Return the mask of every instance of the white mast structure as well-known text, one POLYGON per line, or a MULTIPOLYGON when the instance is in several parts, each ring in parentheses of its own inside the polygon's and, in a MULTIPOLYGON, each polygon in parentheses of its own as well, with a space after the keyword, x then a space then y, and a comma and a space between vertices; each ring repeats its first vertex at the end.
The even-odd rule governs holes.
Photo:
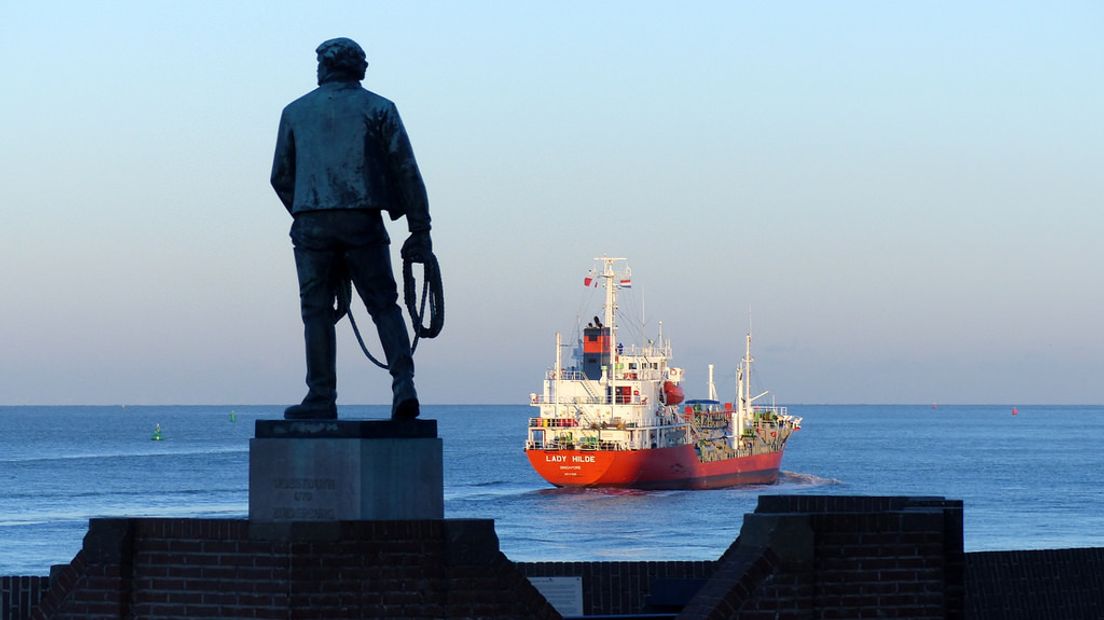
POLYGON ((717 393, 714 381, 714 364, 708 364, 708 397, 710 400, 717 401, 717 393))
POLYGON ((753 402, 770 392, 766 391, 753 397, 751 395, 751 364, 753 360, 751 353, 751 332, 746 334, 746 344, 745 355, 737 370, 737 393, 738 405, 736 414, 734 418, 736 430, 733 434, 737 439, 743 431, 745 420, 752 420, 753 402))
POLYGON ((605 294, 603 326, 609 328, 608 355, 610 366, 607 376, 611 381, 614 377, 616 353, 616 333, 615 320, 616 298, 615 288, 617 285, 613 268, 613 264, 618 261, 625 261, 625 258, 616 258, 603 256, 593 259, 604 263, 603 270, 600 275, 605 281, 605 294))
POLYGON ((555 364, 553 386, 553 393, 554 413, 558 418, 559 412, 560 381, 562 377, 562 365, 561 356, 562 348, 561 335, 558 330, 555 335, 556 339, 556 347, 555 364))
POLYGON ((745 378, 744 387, 745 393, 742 397, 745 399, 748 410, 750 411, 751 403, 750 393, 751 385, 751 364, 752 360, 751 353, 751 334, 750 331, 746 336, 746 345, 745 356, 743 360, 745 371, 745 378))

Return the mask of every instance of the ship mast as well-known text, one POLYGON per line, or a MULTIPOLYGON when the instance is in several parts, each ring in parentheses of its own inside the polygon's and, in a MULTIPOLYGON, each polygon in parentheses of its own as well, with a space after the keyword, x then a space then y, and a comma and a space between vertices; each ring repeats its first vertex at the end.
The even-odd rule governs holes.
POLYGON ((745 370, 745 374, 743 387, 746 392, 740 397, 745 400, 749 409, 752 401, 750 394, 751 386, 751 364, 752 360, 751 353, 751 335, 750 331, 746 336, 746 350, 743 362, 745 370))
POLYGON ((738 423, 742 423, 746 415, 749 420, 753 410, 752 403, 762 397, 768 394, 770 391, 765 391, 755 396, 751 396, 751 365, 753 361, 751 354, 751 333, 749 332, 746 337, 746 350, 745 355, 737 370, 737 394, 740 406, 738 411, 739 417, 738 423))
POLYGON ((717 400, 717 393, 714 381, 714 364, 708 364, 708 398, 711 400, 717 400))
POLYGON ((562 350, 561 335, 558 330, 555 335, 556 337, 556 347, 555 364, 553 386, 553 400, 555 413, 558 417, 559 411, 560 380, 562 376, 562 369, 561 354, 562 350))
POLYGON ((616 331, 615 322, 616 294, 615 290, 617 285, 613 268, 614 262, 627 260, 623 258, 616 258, 604 256, 595 258, 594 260, 603 261, 604 266, 601 275, 605 282, 605 297, 603 323, 609 330, 608 353, 610 364, 608 375, 612 380, 614 376, 616 353, 616 331))
POLYGON ((735 425, 734 436, 738 438, 742 435, 745 422, 750 418, 752 400, 750 393, 751 375, 751 336, 750 331, 746 337, 746 346, 745 355, 738 366, 736 375, 737 389, 737 409, 734 418, 735 425))

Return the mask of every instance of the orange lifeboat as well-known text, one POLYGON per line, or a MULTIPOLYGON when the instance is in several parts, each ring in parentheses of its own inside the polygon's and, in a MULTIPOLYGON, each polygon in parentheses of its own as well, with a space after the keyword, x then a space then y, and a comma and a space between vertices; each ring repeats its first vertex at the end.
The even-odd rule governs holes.
POLYGON ((684 400, 685 396, 683 389, 677 385, 670 381, 665 381, 663 384, 664 401, 666 405, 676 405, 680 403, 684 400))

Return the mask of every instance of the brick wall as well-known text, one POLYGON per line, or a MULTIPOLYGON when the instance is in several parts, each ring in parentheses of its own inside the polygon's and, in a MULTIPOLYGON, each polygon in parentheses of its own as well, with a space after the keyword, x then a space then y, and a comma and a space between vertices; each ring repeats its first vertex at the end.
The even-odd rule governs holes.
POLYGON ((0 620, 23 620, 29 617, 31 610, 38 602, 49 585, 49 577, 41 576, 6 576, 0 578, 0 620))
POLYGON ((724 619, 737 617, 744 618, 755 618, 762 611, 764 618, 806 617, 811 605, 804 591, 807 585, 789 575, 776 574, 781 559, 769 548, 757 548, 739 544, 739 539, 724 555, 717 570, 688 603, 678 617, 691 619, 708 618, 724 619), (789 586, 793 587, 793 591, 784 591, 789 586))
POLYGON ((552 562, 512 563, 499 552, 492 520, 460 520, 263 525, 241 520, 169 519, 93 519, 83 547, 71 563, 53 568, 50 577, 0 577, 0 619, 163 617, 359 618, 376 617, 558 617, 525 578, 529 576, 581 576, 586 614, 644 614, 658 610, 648 605, 657 585, 693 582, 682 618, 966 617, 979 619, 1104 618, 1104 548, 962 553, 962 502, 935 498, 806 496, 763 496, 755 513, 746 516, 740 538, 716 562, 552 562))
POLYGON ((1104 619, 1104 548, 1083 548, 1077 549, 983 552, 966 554, 966 601, 967 617, 979 620, 1064 620, 1082 618, 1104 619))
POLYGON ((679 616, 689 618, 821 618, 884 617, 921 618, 961 618, 963 613, 961 501, 930 498, 816 496, 761 496, 755 513, 746 515, 739 539, 722 558, 720 567, 679 616))
POLYGON ((176 519, 93 519, 81 553, 48 590, 32 617, 42 619, 111 619, 133 617, 180 618, 341 618, 416 617, 559 618, 553 609, 499 551, 492 520, 375 521, 254 525, 244 520, 176 519))
POLYGON ((653 561, 649 562, 532 562, 515 564, 521 574, 527 577, 577 576, 582 578, 583 612, 588 615, 637 614, 648 611, 648 598, 654 586, 673 585, 680 581, 706 580, 716 569, 717 561, 653 561))
POLYGON ((696 578, 702 581, 679 615, 685 618, 846 618, 867 616, 913 618, 963 618, 965 557, 962 545, 962 501, 931 497, 761 496, 755 513, 746 515, 741 535, 717 562, 606 562, 518 563, 519 570, 526 576, 582 576, 585 614, 634 614, 662 611, 648 605, 649 588, 663 579, 696 578))

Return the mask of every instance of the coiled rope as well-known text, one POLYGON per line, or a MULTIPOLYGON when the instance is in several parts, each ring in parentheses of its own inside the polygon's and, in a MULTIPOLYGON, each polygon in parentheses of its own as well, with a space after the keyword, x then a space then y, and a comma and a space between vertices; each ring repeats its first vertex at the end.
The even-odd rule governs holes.
MULTIPOLYGON (((421 338, 432 339, 439 335, 443 328, 444 314, 443 284, 438 262, 434 254, 429 253, 423 262, 403 258, 404 303, 411 319, 414 334, 411 349, 413 355, 421 338), (423 265, 423 287, 420 302, 416 308, 416 282, 413 271, 415 261, 423 265), (429 306, 429 325, 424 324, 427 302, 429 306)), ((352 293, 351 281, 347 273, 341 274, 337 288, 337 306, 334 319, 335 323, 347 314, 359 346, 367 358, 380 368, 389 369, 389 365, 382 363, 372 355, 366 346, 352 313, 350 305, 352 293)))

